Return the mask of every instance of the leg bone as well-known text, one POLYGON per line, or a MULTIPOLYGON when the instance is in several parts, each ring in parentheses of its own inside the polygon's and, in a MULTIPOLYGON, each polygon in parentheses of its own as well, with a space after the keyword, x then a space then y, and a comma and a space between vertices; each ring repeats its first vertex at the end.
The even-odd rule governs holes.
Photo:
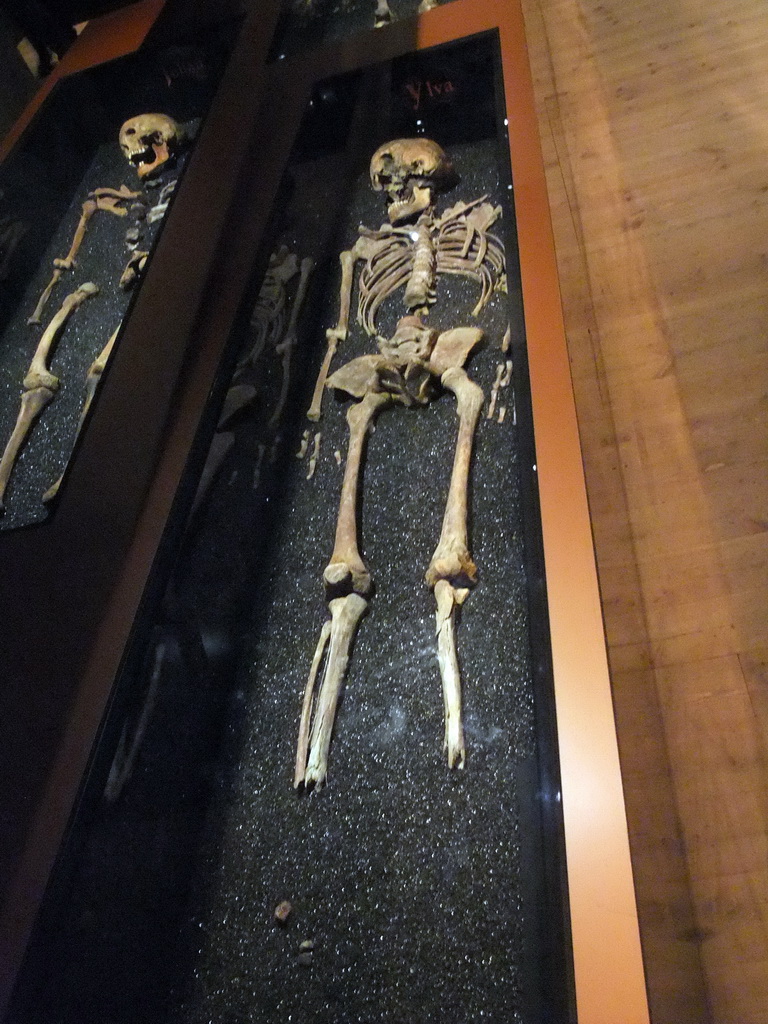
POLYGON ((456 651, 454 613, 455 607, 461 604, 468 594, 467 588, 455 588, 446 580, 441 579, 435 585, 434 592, 437 604, 436 617, 436 632, 438 640, 438 659, 443 687, 444 707, 444 749, 447 753, 448 764, 451 769, 456 765, 463 769, 465 761, 465 750, 461 708, 461 679, 456 651))
MULTIPOLYGON (((119 325, 100 353, 91 365, 86 377, 86 392, 73 443, 73 448, 78 438, 89 411, 104 370, 109 359, 120 328, 119 325)), ((44 494, 42 499, 44 503, 50 503, 57 495, 64 475, 63 471, 57 480, 44 494)))
POLYGON ((309 748, 309 737, 312 706, 316 681, 319 670, 331 631, 331 621, 329 618, 323 625, 312 663, 303 699, 294 776, 294 788, 298 787, 304 780, 309 748))
POLYGON ((376 415, 391 399, 384 393, 369 392, 347 411, 350 433, 347 459, 342 487, 334 550, 324 574, 331 618, 323 628, 316 652, 305 693, 299 737, 294 785, 307 784, 322 785, 327 773, 327 760, 337 706, 353 640, 359 623, 368 605, 367 598, 371 590, 371 576, 359 552, 357 538, 357 503, 359 476, 367 432, 376 415), (313 691, 318 670, 328 641, 329 647, 323 677, 315 704, 312 728, 307 740, 313 691))
POLYGON ((0 512, 4 512, 4 494, 19 453, 24 442, 39 414, 54 397, 55 391, 44 387, 39 387, 24 392, 21 397, 21 408, 14 429, 8 441, 0 461, 0 512))
POLYGON ((476 568, 468 551, 467 520, 468 482, 474 436, 484 398, 482 390, 461 368, 452 368, 444 372, 440 381, 456 395, 459 420, 459 429, 451 478, 440 538, 427 571, 426 581, 432 588, 439 579, 447 579, 460 586, 471 587, 476 581, 476 568))
POLYGON ((454 614, 455 608, 463 602, 476 581, 476 568, 468 550, 467 514, 469 473, 474 436, 484 398, 482 389, 469 379, 464 369, 452 368, 442 373, 442 384, 456 395, 459 428, 449 492, 439 541, 426 575, 426 581, 434 590, 437 606, 438 659, 443 691, 445 714, 445 747, 450 768, 464 766, 465 754, 461 709, 461 682, 456 648, 454 614))
POLYGON ((357 505, 359 477, 367 432, 378 412, 391 400, 386 393, 368 392, 361 401, 351 406, 346 416, 350 429, 347 461, 345 466, 333 554, 323 574, 329 593, 347 592, 351 590, 366 597, 371 591, 371 578, 358 549, 357 532, 357 505))
POLYGON ((327 774, 327 762, 337 706, 353 640, 368 603, 363 597, 353 592, 344 597, 331 600, 329 604, 331 615, 330 640, 326 666, 314 710, 314 718, 309 739, 309 753, 303 779, 305 785, 313 784, 317 787, 322 786, 327 774))
POLYGON ((89 297, 98 294, 99 287, 89 281, 65 298, 59 310, 52 319, 41 338, 24 381, 24 389, 31 390, 42 386, 55 391, 58 387, 59 381, 47 368, 46 364, 53 346, 70 315, 89 297))

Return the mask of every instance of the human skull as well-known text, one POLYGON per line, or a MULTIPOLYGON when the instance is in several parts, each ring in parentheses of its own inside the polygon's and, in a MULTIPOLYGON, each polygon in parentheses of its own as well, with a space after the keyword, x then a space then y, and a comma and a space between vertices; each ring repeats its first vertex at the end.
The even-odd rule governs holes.
POLYGON ((119 135, 119 144, 124 155, 135 169, 140 179, 151 177, 176 155, 182 139, 181 129, 173 119, 163 114, 149 113, 130 118, 122 125, 119 135))
POLYGON ((370 165, 370 176, 373 190, 387 192, 388 216, 391 223, 395 224, 408 220, 427 209, 433 203, 433 193, 448 189, 455 183, 456 177, 451 161, 437 143, 428 139, 415 138, 393 140, 379 147, 372 157, 370 165))

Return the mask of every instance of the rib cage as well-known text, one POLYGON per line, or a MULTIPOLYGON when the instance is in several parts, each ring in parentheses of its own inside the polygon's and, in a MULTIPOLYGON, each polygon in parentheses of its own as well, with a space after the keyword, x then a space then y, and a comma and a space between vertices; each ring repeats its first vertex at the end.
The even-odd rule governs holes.
POLYGON ((365 261, 359 276, 358 322, 370 336, 377 337, 376 314, 382 303, 400 288, 405 287, 403 302, 409 312, 424 310, 436 302, 435 283, 441 274, 466 277, 480 284, 481 294, 472 314, 477 317, 495 292, 506 290, 504 245, 498 237, 487 230, 501 215, 501 209, 487 202, 487 195, 471 202, 456 204, 435 221, 430 215, 422 216, 416 226, 406 228, 383 225, 378 231, 360 227, 359 252, 365 261))

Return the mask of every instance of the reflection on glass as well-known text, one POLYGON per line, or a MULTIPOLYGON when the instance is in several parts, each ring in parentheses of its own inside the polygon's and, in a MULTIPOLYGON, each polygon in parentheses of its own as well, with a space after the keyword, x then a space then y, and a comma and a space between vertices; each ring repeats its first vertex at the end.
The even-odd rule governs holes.
POLYGON ((452 1, 450 0, 283 0, 282 15, 273 50, 273 58, 279 59, 312 47, 359 32, 363 32, 375 28, 383 28, 401 19, 410 18, 452 1))

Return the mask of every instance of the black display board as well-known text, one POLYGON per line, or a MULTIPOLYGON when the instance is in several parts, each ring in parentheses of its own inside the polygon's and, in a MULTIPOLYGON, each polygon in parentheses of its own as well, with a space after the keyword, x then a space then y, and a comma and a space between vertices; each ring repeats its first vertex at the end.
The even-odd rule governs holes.
MULTIPOLYGON (((8 1020, 12 1022, 261 1021, 568 1021, 571 998, 559 815, 547 802, 557 771, 547 678, 540 672, 547 629, 530 618, 530 593, 540 582, 520 479, 521 453, 531 449, 530 423, 517 420, 515 398, 525 391, 525 342, 504 114, 499 96, 497 40, 490 34, 321 81, 313 91, 239 317, 215 384, 185 488, 195 490, 208 443, 231 383, 243 389, 244 405, 215 432, 229 446, 177 537, 175 569, 138 623, 70 833, 35 933, 8 1020), (439 330, 479 324, 485 340, 467 366, 485 394, 471 475, 471 540, 480 580, 462 610, 457 633, 463 679, 467 764, 451 772, 442 753, 442 702, 435 653, 433 597, 422 579, 439 532, 456 436, 455 402, 447 392, 424 408, 385 409, 367 446, 360 520, 365 555, 376 590, 355 642, 330 754, 328 786, 313 794, 292 788, 293 759, 303 687, 325 612, 322 576, 331 548, 346 447, 345 402, 327 395, 319 424, 304 419, 338 303, 338 253, 354 244, 360 223, 374 229, 386 218, 382 200, 369 186, 367 163, 379 143, 402 136, 435 138, 450 156, 459 179, 437 208, 482 198, 502 211, 494 230, 507 246, 506 294, 496 293, 476 320, 477 283, 462 276, 440 279, 429 319, 439 330), (284 407, 284 333, 267 340, 251 365, 232 371, 257 343, 268 257, 283 252, 314 263, 300 311, 284 407), (490 395, 511 358, 514 378, 489 409, 490 395), (292 905, 284 924, 274 914, 283 900, 292 905)), ((353 323, 332 367, 375 350, 375 342, 353 323)), ((390 335, 402 311, 393 297, 381 308, 381 332, 390 335)), ((300 296, 298 271, 285 282, 285 322, 300 296)))

